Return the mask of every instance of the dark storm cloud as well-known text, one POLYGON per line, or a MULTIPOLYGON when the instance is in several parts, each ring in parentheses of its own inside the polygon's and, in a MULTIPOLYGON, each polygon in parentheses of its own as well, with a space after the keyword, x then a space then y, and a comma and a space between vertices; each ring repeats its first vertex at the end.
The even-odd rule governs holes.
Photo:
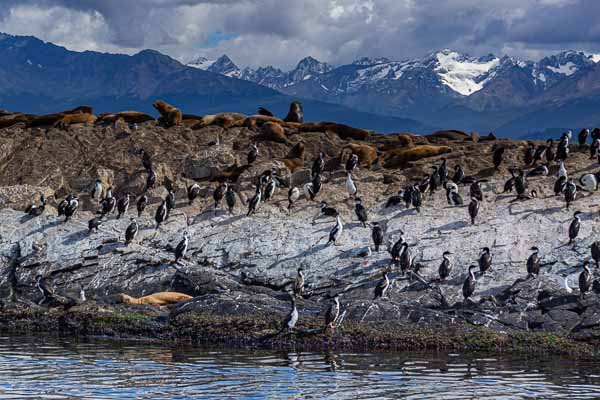
POLYGON ((416 57, 435 50, 448 47, 478 55, 490 52, 537 58, 548 53, 572 48, 587 51, 600 51, 600 23, 595 19, 600 13, 600 1, 590 0, 365 0, 33 0, 5 0, 0 14, 0 31, 18 34, 30 34, 79 50, 88 48, 93 50, 132 52, 145 48, 154 48, 180 58, 201 54, 212 58, 227 52, 239 65, 254 65, 271 64, 288 68, 303 56, 311 55, 338 65, 360 56, 384 56, 394 59, 416 57), (217 34, 226 39, 216 42, 211 39, 217 34))

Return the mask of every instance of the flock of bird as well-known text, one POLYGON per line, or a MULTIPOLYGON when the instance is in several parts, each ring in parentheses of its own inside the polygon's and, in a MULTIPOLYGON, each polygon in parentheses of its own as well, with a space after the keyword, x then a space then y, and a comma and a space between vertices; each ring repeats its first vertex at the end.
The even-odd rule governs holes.
MULTIPOLYGON (((564 164, 569 154, 569 142, 572 136, 571 132, 564 133, 555 149, 552 138, 539 147, 529 143, 524 155, 525 166, 528 170, 521 168, 510 168, 510 177, 504 184, 503 193, 517 192, 514 202, 536 198, 536 190, 528 191, 528 177, 549 176, 549 168, 552 163, 558 163, 559 167, 554 189, 555 194, 563 196, 567 209, 577 198, 578 190, 593 191, 597 189, 600 176, 592 173, 584 174, 577 183, 569 176, 564 164)), ((405 187, 387 200, 384 207, 389 208, 404 204, 407 209, 412 207, 420 214, 427 192, 431 196, 438 190, 445 189, 447 203, 452 206, 462 206, 464 201, 459 191, 459 185, 468 185, 469 203, 467 207, 471 223, 476 223, 481 203, 484 199, 481 186, 486 180, 466 175, 461 165, 456 165, 451 177, 444 157, 440 165, 432 166, 432 173, 424 178, 405 187)), ((378 252, 385 242, 385 223, 370 222, 367 209, 358 195, 359 191, 352 174, 359 165, 359 157, 353 153, 345 163, 346 178, 345 185, 349 198, 354 200, 354 212, 359 222, 365 227, 370 225, 374 251, 378 252)), ((105 222, 107 217, 116 211, 118 219, 127 214, 131 200, 131 193, 126 193, 117 199, 113 195, 111 186, 104 190, 102 181, 96 180, 90 195, 99 201, 99 215, 88 222, 89 233, 96 231, 105 222)), ((391 256, 391 263, 383 272, 383 277, 374 289, 374 300, 386 297, 391 285, 389 274, 395 266, 403 274, 409 271, 416 272, 414 258, 402 231, 399 237, 388 250, 391 256)), ((322 176, 325 165, 325 154, 320 152, 312 164, 310 180, 301 187, 289 187, 287 209, 291 212, 303 192, 306 199, 313 202, 322 190, 322 176)), ((275 168, 262 172, 256 179, 254 194, 247 203, 247 217, 251 216, 259 209, 261 202, 270 201, 282 184, 275 168)), ((489 248, 483 247, 477 265, 468 266, 468 275, 462 286, 462 293, 466 302, 474 294, 476 285, 475 269, 484 274, 492 269, 493 257, 489 248)), ((146 184, 136 203, 138 218, 143 214, 148 204, 148 191, 154 187, 157 179, 150 154, 140 150, 141 162, 146 174, 146 184)), ((301 267, 297 272, 291 295, 291 309, 284 322, 284 329, 292 330, 298 321, 296 297, 304 294, 305 278, 301 267)), ((329 234, 327 245, 336 245, 343 234, 344 226, 340 213, 325 201, 320 201, 320 216, 335 218, 335 224, 329 234)), ((232 184, 224 181, 213 190, 214 210, 218 210, 224 198, 229 213, 233 214, 236 203, 236 193, 232 184)), ((167 220, 175 206, 175 191, 168 187, 168 193, 157 208, 154 215, 157 230, 167 220)), ((76 214, 80 200, 75 194, 69 194, 58 206, 58 215, 66 222, 76 214)), ((339 293, 325 314, 325 329, 335 329, 340 317, 339 293)), ((593 280, 589 261, 585 261, 579 279, 579 287, 581 296, 590 291, 593 280)), ((537 276, 540 271, 539 248, 531 247, 533 252, 527 261, 528 277, 537 276)), ((451 252, 444 251, 439 269, 439 278, 442 283, 448 278, 452 269, 451 252)), ((183 232, 183 238, 174 250, 176 263, 186 256, 189 242, 189 232, 183 232)), ((569 229, 569 243, 573 242, 578 235, 581 223, 580 212, 576 211, 569 229)), ((131 222, 125 232, 125 245, 134 241, 140 229, 135 218, 131 218, 131 222)), ((506 148, 495 144, 492 149, 492 160, 496 171, 501 166, 506 148)), ((591 158, 598 157, 600 163, 600 130, 592 132, 591 158)), ((30 205, 25 212, 32 217, 43 215, 46 199, 42 196, 39 204, 30 205)), ((192 204, 203 192, 197 182, 187 188, 188 204, 192 204)), ((45 298, 52 292, 42 277, 37 276, 36 285, 45 298)), ((247 155, 248 165, 254 163, 260 153, 256 144, 252 144, 247 155)), ((594 242, 591 249, 592 256, 597 266, 600 261, 600 242, 594 242)), ((578 137, 580 144, 585 144, 589 135, 589 130, 583 130, 578 137)), ((370 245, 365 256, 371 253, 370 245)))

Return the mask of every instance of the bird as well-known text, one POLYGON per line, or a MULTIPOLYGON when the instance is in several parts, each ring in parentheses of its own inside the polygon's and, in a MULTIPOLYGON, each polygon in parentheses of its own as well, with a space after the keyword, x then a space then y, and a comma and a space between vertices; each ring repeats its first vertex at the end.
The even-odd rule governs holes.
POLYGON ((152 169, 152 162, 151 157, 145 150, 141 149, 140 151, 142 158, 142 164, 145 170, 147 171, 151 171, 152 169))
POLYGON ((363 227, 366 227, 367 225, 368 218, 367 211, 363 204, 362 205, 362 201, 360 198, 356 198, 355 203, 355 213, 359 221, 362 223, 363 227))
POLYGON ((193 201, 200 195, 201 189, 197 182, 192 184, 193 185, 188 186, 187 191, 188 201, 188 205, 192 205, 193 201))
POLYGON ((213 191, 214 209, 214 213, 216 214, 218 209, 227 189, 228 185, 227 183, 224 183, 220 185, 213 191))
POLYGON ((578 136, 578 144, 581 146, 585 145, 589 136, 590 132, 589 129, 585 128, 581 130, 578 136))
POLYGON ((533 275, 537 276, 539 275, 540 267, 539 248, 534 246, 535 247, 531 247, 532 253, 527 260, 527 269, 528 277, 532 277, 533 275))
POLYGON ((127 193, 117 201, 117 213, 118 211, 117 219, 120 219, 122 215, 126 214, 128 210, 130 202, 130 195, 131 194, 127 193))
POLYGON ((399 259, 399 265, 401 270, 403 274, 408 270, 412 269, 413 265, 413 260, 412 255, 407 242, 403 242, 401 246, 401 249, 399 259))
POLYGON ((390 196, 386 202, 385 206, 383 207, 387 208, 391 207, 396 206, 402 202, 403 201, 401 193, 401 190, 398 194, 390 196))
POLYGON ((545 145, 539 145, 535 150, 533 157, 533 165, 534 165, 539 161, 541 161, 544 157, 549 146, 545 145))
POLYGON ((306 199, 312 201, 313 201, 316 196, 316 194, 313 189, 313 183, 311 182, 307 182, 303 187, 303 191, 306 199))
POLYGON ((96 179, 95 183, 90 195, 92 199, 101 199, 102 195, 103 189, 102 181, 100 179, 96 179))
POLYGON ((58 217, 65 215, 65 211, 69 203, 74 197, 72 194, 69 194, 68 196, 59 203, 57 207, 57 211, 58 217))
POLYGON ((445 281, 448 277, 449 276, 452 269, 452 266, 449 257, 452 253, 449 251, 444 251, 443 256, 442 254, 443 259, 440 265, 438 270, 440 278, 441 281, 445 281))
POLYGON ((568 178, 568 172, 565 166, 563 161, 560 161, 557 176, 559 177, 563 176, 566 178, 568 178))
POLYGON ((79 201, 78 197, 74 196, 72 196, 65 209, 64 208, 65 222, 66 222, 76 213, 79 207, 79 201))
POLYGON ((535 146, 534 144, 530 142, 527 147, 526 152, 525 150, 524 161, 525 165, 528 166, 532 164, 534 159, 535 150, 535 146))
POLYGON ((311 174, 312 176, 319 175, 323 172, 325 163, 324 158, 324 154, 323 152, 319 152, 319 154, 315 160, 313 162, 311 170, 311 174))
POLYGON ((390 251, 391 257, 392 257, 392 261, 396 264, 398 264, 400 260, 400 256, 403 249, 402 245, 405 242, 404 235, 403 231, 400 231, 398 240, 395 242, 390 251))
POLYGON ((384 240, 384 233, 382 228, 378 222, 373 222, 372 233, 372 237, 374 245, 374 249, 377 253, 378 252, 380 247, 384 240))
POLYGON ((566 204, 566 208, 569 209, 569 204, 576 200, 577 192, 577 186, 573 183, 572 179, 568 179, 570 180, 565 183, 563 190, 564 197, 566 204))
POLYGON ((167 218, 167 213, 168 215, 166 200, 163 199, 161 203, 158 208, 157 208, 155 213, 156 229, 159 229, 161 223, 165 221, 167 218))
POLYGON ((433 172, 430 177, 430 181, 429 186, 431 196, 439 187, 440 187, 442 182, 439 173, 439 168, 436 166, 432 166, 433 172))
POLYGON ((490 253, 490 249, 488 247, 484 247, 478 261, 479 267, 481 274, 483 274, 487 272, 487 271, 491 271, 491 266, 493 258, 490 253))
POLYGON ((290 209, 292 208, 294 203, 299 199, 300 195, 300 191, 296 186, 292 187, 288 190, 288 210, 292 210, 290 209))
POLYGON ((580 230, 581 220, 582 219, 578 216, 583 213, 579 211, 576 211, 573 215, 573 219, 569 227, 568 236, 569 234, 569 242, 567 243, 571 244, 578 235, 580 230))
POLYGON ((594 139, 593 139, 592 145, 590 147, 590 159, 592 159, 596 158, 598 154, 598 150, 600 149, 600 139, 598 138, 594 139))
POLYGON ((476 279, 473 270, 477 268, 477 266, 471 265, 468 269, 468 278, 464 281, 462 289, 463 296, 466 302, 471 296, 472 296, 475 290, 476 279))
POLYGON ((448 173, 447 162, 446 158, 442 157, 442 163, 438 169, 438 174, 440 181, 442 184, 448 181, 448 173))
POLYGON ((323 216, 337 218, 338 214, 339 215, 338 211, 334 208, 329 206, 327 202, 325 201, 321 201, 320 204, 320 212, 319 216, 323 216))
POLYGON ((115 210, 116 206, 116 199, 113 197, 112 192, 112 187, 109 187, 106 192, 106 197, 102 200, 101 205, 101 213, 102 217, 103 217, 111 213, 115 210))
POLYGON ((43 297, 37 304, 41 304, 47 300, 53 298, 54 296, 54 291, 52 287, 51 287, 43 276, 38 274, 36 277, 36 287, 41 293, 43 297))
POLYGON ((248 204, 248 210, 247 215, 248 217, 255 213, 259 206, 260 205, 262 193, 261 192, 261 188, 260 184, 256 184, 256 190, 255 194, 252 198, 248 204))
POLYGON ((415 186, 413 186, 413 189, 411 193, 411 201, 414 208, 416 209, 417 213, 420 213, 420 209, 422 205, 422 195, 419 189, 415 186))
POLYGON ((229 214, 233 215, 234 208, 236 203, 236 197, 235 192, 232 185, 228 185, 226 190, 225 193, 225 201, 227 205, 229 214))
POLYGON ((485 182, 485 180, 475 180, 470 186, 470 197, 473 198, 478 199, 476 200, 481 201, 483 200, 483 196, 482 191, 480 186, 480 182, 485 182))
POLYGON ((563 193, 566 185, 567 178, 563 176, 560 176, 555 182, 554 187, 554 191, 555 195, 559 195, 559 194, 563 193))
POLYGON ((142 214, 145 209, 147 204, 148 204, 148 198, 146 194, 145 193, 141 195, 136 204, 136 206, 138 213, 138 218, 141 217, 142 214))
POLYGON ((589 192, 593 192, 597 190, 598 186, 598 177, 596 174, 590 173, 586 173, 579 178, 579 182, 585 190, 589 192))
POLYGON ((347 172, 346 187, 347 190, 350 197, 351 198, 357 195, 357 190, 358 190, 352 178, 351 172, 347 172))
POLYGON ((561 139, 557 147, 556 154, 556 160, 561 161, 565 161, 567 158, 569 153, 568 140, 569 139, 561 139))
POLYGON ((259 150, 256 144, 251 144, 250 150, 248 151, 247 158, 247 164, 249 165, 253 164, 256 160, 259 154, 259 150))
POLYGON ((405 208, 408 209, 410 206, 412 202, 412 195, 415 188, 414 186, 409 186, 407 187, 401 191, 402 195, 402 198, 405 204, 405 208))
POLYGON ((468 207, 468 209, 471 220, 472 226, 473 224, 474 226, 476 217, 477 217, 480 205, 478 200, 476 198, 472 198, 470 203, 468 207))
POLYGON ((591 244, 591 254, 596 264, 596 268, 600 266, 600 241, 596 241, 591 244))
POLYGON ((446 195, 448 203, 449 204, 454 206, 461 205, 463 204, 463 200, 461 195, 458 193, 458 189, 453 187, 447 184, 446 189, 446 195))
POLYGON ((294 294, 297 296, 301 296, 304 294, 305 276, 304 278, 303 268, 298 268, 297 271, 297 275, 294 284, 294 294))
POLYGON ((175 263, 177 263, 180 259, 184 258, 187 252, 189 240, 189 235, 187 231, 186 230, 183 234, 183 238, 179 243, 175 249, 175 263))
POLYGON ((47 202, 43 193, 40 197, 40 203, 39 205, 33 204, 29 205, 25 210, 25 214, 26 213, 31 217, 37 217, 43 214, 44 211, 46 206, 47 202))
POLYGON ((526 192, 527 186, 528 186, 527 182, 526 177, 523 170, 518 170, 518 174, 515 177, 514 183, 515 189, 517 193, 517 196, 523 196, 526 192))
POLYGON ((464 170, 462 169, 461 165, 457 164, 454 168, 455 170, 452 180, 455 184, 460 184, 464 178, 465 176, 464 170))
MULTIPOLYGON (((267 184, 264 190, 264 201, 266 202, 270 200, 273 196, 277 188, 278 183, 277 179, 272 178, 267 184)), ((313 184, 313 189, 314 187, 314 182, 313 184)))
POLYGON ((299 314, 296 305, 296 298, 294 294, 290 294, 291 304, 291 309, 284 319, 282 329, 280 333, 287 330, 289 332, 293 330, 298 320, 299 314))
POLYGON ((324 332, 327 332, 328 329, 335 330, 335 323, 338 318, 340 310, 339 295, 336 294, 333 299, 333 302, 328 309, 325 314, 325 321, 324 332))
POLYGON ((424 193, 429 189, 431 182, 432 177, 428 175, 429 176, 425 176, 421 182, 416 185, 416 186, 422 194, 423 193, 424 193))
POLYGON ((322 185, 321 174, 317 174, 313 176, 311 184, 312 184, 312 195, 311 200, 315 200, 314 199, 320 192, 322 185))
POLYGON ((528 177, 543 176, 547 176, 549 172, 548 167, 545 165, 541 165, 529 171, 526 176, 528 177))
POLYGON ((494 167, 497 171, 498 170, 503 160, 503 155, 505 150, 504 147, 503 147, 495 145, 492 148, 492 156, 494 167))
POLYGON ((175 191, 171 188, 170 188, 166 197, 166 208, 167 212, 166 217, 167 219, 170 215, 171 210, 175 209, 176 205, 176 198, 175 191))
POLYGON ((129 226, 127 228, 125 234, 125 244, 128 245, 134 240, 139 230, 139 227, 137 222, 135 218, 131 218, 131 222, 129 226))
POLYGON ((592 273, 589 267, 590 262, 586 260, 583 265, 583 270, 579 276, 579 282, 580 298, 584 298, 586 293, 589 291, 592 285, 593 279, 592 273))
POLYGON ((385 297, 386 294, 390 287, 390 281, 388 276, 388 272, 387 269, 384 273, 383 278, 377 285, 375 288, 373 300, 377 300, 376 299, 385 297))
POLYGON ((146 184, 144 190, 144 192, 146 192, 154 187, 156 183, 156 173, 151 169, 150 168, 147 172, 146 184))
POLYGON ((547 142, 547 148, 545 152, 546 160, 549 164, 555 160, 556 156, 553 143, 554 143, 553 139, 548 139, 547 142))
POLYGON ((331 229, 327 245, 337 245, 337 243, 342 234, 343 230, 343 224, 341 218, 338 213, 336 220, 336 225, 331 229))
POLYGON ((346 165, 346 172, 352 173, 357 166, 359 161, 359 159, 357 155, 356 154, 352 154, 350 158, 347 160, 346 165))
POLYGON ((92 233, 90 232, 94 231, 97 232, 99 227, 102 225, 103 221, 102 217, 95 217, 88 221, 88 232, 92 233))

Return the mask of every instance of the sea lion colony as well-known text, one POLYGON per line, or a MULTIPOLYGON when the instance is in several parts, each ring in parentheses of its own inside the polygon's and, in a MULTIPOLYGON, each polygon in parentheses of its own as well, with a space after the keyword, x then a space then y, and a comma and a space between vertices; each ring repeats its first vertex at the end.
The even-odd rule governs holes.
MULTIPOLYGON (((430 206, 436 196, 444 196, 458 220, 467 216, 472 224, 482 223, 480 213, 481 203, 493 201, 483 196, 481 184, 488 182, 483 176, 502 177, 502 168, 509 168, 503 187, 494 191, 503 195, 513 194, 512 202, 531 200, 537 196, 537 190, 529 190, 529 182, 535 179, 539 185, 551 186, 558 202, 570 210, 584 192, 592 193, 598 188, 598 173, 585 173, 576 180, 566 170, 565 163, 569 157, 571 133, 564 133, 555 147, 553 140, 539 146, 529 142, 524 149, 508 145, 491 135, 485 138, 471 137, 456 131, 439 132, 426 138, 405 134, 382 136, 369 131, 332 123, 304 123, 301 104, 293 103, 285 120, 279 120, 266 109, 260 109, 258 116, 247 117, 240 114, 224 114, 202 117, 184 114, 172 106, 158 100, 153 106, 162 114, 157 123, 169 128, 184 126, 192 130, 214 125, 226 128, 244 128, 251 132, 249 145, 238 150, 246 155, 244 164, 238 160, 212 173, 209 180, 217 183, 190 182, 185 191, 190 207, 207 187, 212 188, 213 213, 227 205, 227 212, 233 215, 241 202, 246 208, 245 214, 249 219, 261 211, 261 205, 285 194, 287 206, 279 211, 293 213, 298 201, 318 205, 319 218, 330 218, 335 221, 328 234, 327 245, 335 245, 344 236, 345 222, 336 208, 328 204, 322 193, 332 175, 341 170, 345 175, 344 187, 348 200, 338 206, 353 208, 356 219, 365 227, 370 227, 368 238, 372 243, 360 255, 364 257, 386 249, 390 253, 389 264, 382 269, 383 277, 374 290, 374 300, 385 298, 394 283, 388 276, 393 271, 430 285, 419 273, 420 265, 403 233, 391 240, 386 231, 386 221, 370 221, 368 208, 363 204, 361 186, 353 176, 361 168, 388 169, 404 167, 406 184, 381 205, 386 208, 414 209, 416 213, 405 218, 416 218, 430 206), (489 146, 477 148, 488 161, 487 165, 449 165, 446 156, 433 163, 423 162, 418 169, 413 162, 451 153, 453 141, 470 143, 491 142, 489 146), (250 178, 255 189, 246 194, 241 193, 238 180, 261 158, 271 158, 261 152, 269 142, 282 144, 286 155, 250 178), (344 142, 338 156, 328 157, 320 150, 309 155, 302 137, 305 132, 325 132, 344 142), (299 182, 294 172, 303 167, 310 167, 310 173, 299 182), (467 189, 466 199, 460 194, 462 187, 467 189)), ((82 195, 88 195, 96 205, 98 216, 88 221, 90 235, 109 223, 115 213, 117 219, 128 216, 135 204, 138 219, 153 216, 157 230, 172 217, 178 195, 172 181, 162 179, 168 193, 156 205, 150 202, 149 193, 158 186, 155 158, 161 154, 152 154, 144 149, 131 148, 130 158, 138 160, 143 169, 144 185, 137 193, 119 188, 119 196, 99 178, 89 182, 87 193, 68 193, 57 205, 58 217, 66 222, 77 217, 82 195)), ((90 108, 81 108, 47 116, 29 116, 17 113, 4 113, 0 118, 3 127, 25 126, 34 128, 48 126, 68 130, 71 124, 100 124, 116 131, 121 129, 134 137, 140 123, 152 123, 153 119, 143 113, 131 112, 93 116, 90 108)), ((493 271, 493 255, 486 243, 481 243, 481 256, 465 269, 467 276, 462 285, 462 294, 466 303, 477 290, 477 268, 480 276, 493 271)), ((304 290, 306 279, 300 268, 296 280, 290 287, 292 306, 283 326, 286 330, 293 329, 299 317, 295 297, 308 295, 304 290)), ((332 303, 324 317, 324 330, 334 330, 343 314, 339 293, 331 293, 332 303)), ((589 133, 586 129, 578 135, 578 146, 590 151, 590 159, 599 158, 600 130, 595 129, 591 134, 592 146, 586 146, 589 133)), ((65 297, 56 294, 42 276, 37 276, 35 285, 42 294, 42 302, 65 304, 65 297)), ((452 253, 461 249, 439 249, 443 256, 436 284, 443 285, 452 268, 452 253)), ((527 279, 534 279, 541 273, 539 249, 533 246, 531 255, 524 263, 527 279)), ((591 290, 593 279, 589 259, 584 259, 578 282, 581 296, 591 290)), ((184 232, 181 240, 174 250, 174 264, 185 262, 188 245, 188 233, 184 232)), ((39 201, 26 207, 24 212, 34 219, 44 213, 49 200, 43 195, 39 201)), ((140 230, 137 219, 132 219, 124 234, 125 245, 134 242, 140 230)), ((575 211, 569 230, 569 244, 576 240, 581 224, 580 211, 575 211)), ((594 241, 590 254, 596 265, 600 259, 600 243, 594 241)), ((218 148, 221 137, 217 134, 216 141, 206 144, 218 148)), ((174 293, 169 297, 186 300, 186 296, 174 293)), ((80 298, 86 298, 83 289, 80 298)))

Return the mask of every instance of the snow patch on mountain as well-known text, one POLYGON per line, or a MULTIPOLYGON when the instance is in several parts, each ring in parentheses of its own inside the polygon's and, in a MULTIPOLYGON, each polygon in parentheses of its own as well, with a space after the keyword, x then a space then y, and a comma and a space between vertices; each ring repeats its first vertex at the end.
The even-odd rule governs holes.
POLYGON ((216 60, 212 60, 205 57, 198 57, 194 59, 193 59, 186 63, 187 66, 203 70, 207 70, 210 66, 214 64, 216 60))
POLYGON ((482 62, 478 60, 466 57, 456 52, 450 51, 444 51, 436 53, 436 57, 439 64, 435 69, 444 84, 453 90, 465 96, 470 95, 482 89, 486 80, 481 78, 500 63, 498 57, 482 62))
POLYGON ((571 62, 566 62, 568 63, 560 65, 557 67, 549 66, 545 67, 556 73, 559 73, 564 75, 569 76, 576 72, 577 72, 578 68, 575 64, 571 62))

